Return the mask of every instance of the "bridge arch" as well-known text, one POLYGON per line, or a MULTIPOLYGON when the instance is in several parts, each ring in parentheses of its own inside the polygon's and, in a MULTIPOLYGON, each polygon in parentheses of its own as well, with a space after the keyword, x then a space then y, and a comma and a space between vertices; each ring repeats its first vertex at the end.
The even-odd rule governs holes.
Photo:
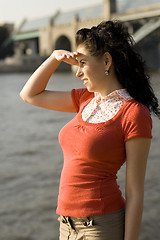
MULTIPOLYGON (((57 49, 62 49, 66 50, 71 51, 71 42, 67 36, 63 35, 62 35, 60 36, 59 36, 55 42, 55 48, 53 49, 59 50, 57 49)), ((61 70, 65 71, 63 70, 67 71, 71 71, 71 65, 70 65, 66 63, 62 62, 59 66, 57 70, 61 71, 61 70)))
POLYGON ((58 37, 55 43, 55 49, 62 49, 66 50, 71 51, 71 43, 68 37, 64 35, 62 35, 58 37))

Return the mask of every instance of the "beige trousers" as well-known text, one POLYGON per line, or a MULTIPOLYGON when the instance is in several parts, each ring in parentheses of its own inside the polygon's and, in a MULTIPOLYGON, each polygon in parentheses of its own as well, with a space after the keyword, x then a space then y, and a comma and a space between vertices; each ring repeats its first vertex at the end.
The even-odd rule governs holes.
POLYGON ((125 210, 124 208, 117 211, 108 214, 89 217, 78 218, 61 216, 57 219, 60 221, 60 235, 59 240, 124 240, 124 234, 125 214, 125 210))

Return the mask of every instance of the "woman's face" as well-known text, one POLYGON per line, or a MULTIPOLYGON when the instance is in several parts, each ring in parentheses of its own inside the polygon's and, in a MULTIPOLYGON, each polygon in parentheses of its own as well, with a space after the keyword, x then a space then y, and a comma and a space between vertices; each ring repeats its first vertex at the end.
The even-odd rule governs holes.
POLYGON ((83 82, 83 83, 90 92, 101 92, 104 88, 106 85, 106 74, 105 76, 106 65, 104 57, 95 57, 90 55, 83 44, 82 44, 78 46, 77 51, 79 53, 77 57, 78 63, 78 69, 76 75, 78 77, 80 77, 83 82))

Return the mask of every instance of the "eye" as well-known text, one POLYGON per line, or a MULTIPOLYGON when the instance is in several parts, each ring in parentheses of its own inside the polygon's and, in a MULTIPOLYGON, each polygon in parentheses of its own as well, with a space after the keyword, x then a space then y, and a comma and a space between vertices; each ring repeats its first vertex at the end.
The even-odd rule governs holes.
POLYGON ((80 66, 82 66, 86 63, 84 61, 80 61, 80 66))

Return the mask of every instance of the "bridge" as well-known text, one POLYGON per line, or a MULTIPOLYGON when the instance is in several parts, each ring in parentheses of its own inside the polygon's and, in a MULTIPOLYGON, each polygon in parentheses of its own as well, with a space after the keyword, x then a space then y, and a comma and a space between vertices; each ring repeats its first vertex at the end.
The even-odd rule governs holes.
MULTIPOLYGON (((121 4, 124 1, 116 0, 103 0, 98 4, 87 7, 81 9, 77 9, 64 12, 58 11, 54 15, 49 17, 26 21, 24 21, 18 31, 13 37, 14 40, 17 47, 17 51, 21 51, 21 54, 29 56, 35 55, 46 56, 50 55, 54 49, 64 49, 74 51, 75 49, 75 41, 74 37, 77 30, 81 28, 88 27, 99 24, 103 20, 117 19, 123 21, 128 30, 132 35, 136 44, 150 68, 155 69, 160 69, 160 5, 159 0, 155 1, 155 4, 146 6, 141 6, 137 8, 135 6, 124 9, 121 4)), ((62 69, 70 66, 68 65, 61 65, 62 69)), ((141 3, 141 0, 137 1, 141 3)))

